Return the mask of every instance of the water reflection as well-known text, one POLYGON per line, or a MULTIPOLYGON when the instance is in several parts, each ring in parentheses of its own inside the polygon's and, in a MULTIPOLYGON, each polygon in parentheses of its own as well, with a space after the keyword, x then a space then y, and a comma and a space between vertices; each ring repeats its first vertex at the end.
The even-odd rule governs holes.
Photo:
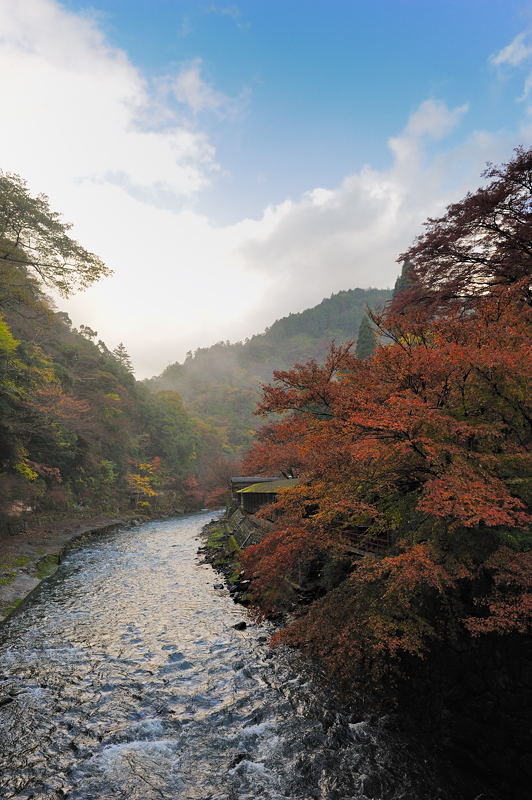
POLYGON ((213 589, 217 579, 209 566, 197 564, 197 534, 212 515, 199 514, 108 534, 70 553, 56 574, 21 612, 4 626, 0 635, 0 707, 0 795, 4 798, 126 799, 241 800, 385 798, 389 800, 418 797, 424 766, 406 768, 402 756, 388 752, 367 722, 351 725, 334 715, 320 691, 283 656, 271 653, 259 639, 265 632, 254 625, 239 633, 231 627, 245 615, 224 590, 213 589))

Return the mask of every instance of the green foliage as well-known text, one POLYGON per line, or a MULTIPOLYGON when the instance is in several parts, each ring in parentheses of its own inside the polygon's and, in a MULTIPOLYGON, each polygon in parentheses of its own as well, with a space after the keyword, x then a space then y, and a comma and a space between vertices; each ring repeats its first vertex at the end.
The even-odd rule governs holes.
POLYGON ((50 554, 43 557, 37 564, 35 573, 38 578, 41 579, 51 576, 57 569, 59 561, 58 556, 50 554))
POLYGON ((411 266, 409 262, 405 260, 402 265, 401 273, 396 280, 393 293, 394 297, 411 288, 415 284, 415 280, 412 275, 411 266))
POLYGON ((13 356, 19 343, 13 336, 8 326, 0 314, 0 360, 6 361, 13 356))
POLYGON ((358 333, 356 345, 356 356, 363 360, 374 354, 376 347, 376 338, 374 330, 366 314, 364 315, 358 333))
POLYGON ((260 422, 254 413, 260 392, 260 384, 270 381, 274 369, 287 369, 292 363, 325 358, 331 339, 350 341, 355 339, 368 306, 374 308, 381 306, 392 297, 390 290, 354 289, 333 294, 314 307, 278 320, 263 333, 238 343, 220 342, 208 348, 199 348, 193 354, 189 352, 183 364, 175 363, 168 366, 161 375, 145 383, 152 392, 169 389, 179 392, 191 413, 214 431, 226 457, 239 457, 251 442, 260 422))
POLYGON ((0 173, 0 388, 0 514, 4 521, 31 511, 55 513, 80 507, 114 512, 130 505, 147 510, 180 510, 200 502, 197 487, 198 454, 217 454, 217 434, 207 426, 199 426, 190 418, 177 392, 165 391, 153 396, 134 379, 126 347, 121 343, 112 353, 91 328, 82 324, 76 331, 65 313, 56 313, 41 289, 39 280, 67 294, 108 272, 101 262, 68 237, 68 228, 50 208, 45 197, 31 198, 22 179, 0 173))
POLYGON ((121 341, 118 346, 113 350, 113 354, 118 362, 129 372, 131 373, 133 372, 132 363, 128 353, 123 343, 121 341))
POLYGON ((151 440, 147 453, 153 457, 159 455, 164 458, 167 468, 171 470, 173 474, 182 476, 188 472, 193 454, 194 444, 194 438, 192 424, 181 398, 177 392, 168 390, 159 392, 148 400, 145 411, 147 431, 151 440))
POLYGON ((62 221, 61 216, 50 208, 46 195, 31 196, 24 180, 18 176, 0 171, 0 260, 34 271, 43 283, 56 289, 66 297, 78 289, 85 288, 103 276, 109 275, 110 271, 98 257, 88 251, 68 235, 71 225, 62 221))

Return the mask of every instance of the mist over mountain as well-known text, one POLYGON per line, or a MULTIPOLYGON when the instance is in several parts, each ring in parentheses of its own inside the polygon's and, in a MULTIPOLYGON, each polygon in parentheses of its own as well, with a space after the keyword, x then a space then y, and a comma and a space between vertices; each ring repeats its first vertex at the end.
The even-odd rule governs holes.
POLYGON ((249 444, 254 431, 260 424, 260 419, 253 414, 260 392, 261 384, 270 382, 274 369, 286 369, 295 363, 323 359, 333 338, 337 343, 356 340, 359 328, 367 309, 382 306, 391 298, 392 291, 387 289, 366 289, 356 288, 338 292, 323 300, 313 308, 279 319, 263 332, 241 342, 232 343, 225 341, 188 353, 184 362, 170 364, 160 375, 145 382, 151 391, 171 390, 179 392, 191 414, 216 427, 221 434, 228 454, 240 454, 249 444))

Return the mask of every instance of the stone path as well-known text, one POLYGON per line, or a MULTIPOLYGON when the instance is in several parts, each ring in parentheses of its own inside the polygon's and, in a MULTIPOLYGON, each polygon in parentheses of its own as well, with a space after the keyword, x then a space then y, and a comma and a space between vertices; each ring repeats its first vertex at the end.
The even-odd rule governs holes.
POLYGON ((69 543, 83 536, 128 524, 132 521, 127 518, 94 517, 89 519, 82 519, 78 517, 45 523, 29 528, 21 534, 0 538, 0 621, 9 615, 32 590, 46 577, 52 574, 56 569, 62 553, 69 543))

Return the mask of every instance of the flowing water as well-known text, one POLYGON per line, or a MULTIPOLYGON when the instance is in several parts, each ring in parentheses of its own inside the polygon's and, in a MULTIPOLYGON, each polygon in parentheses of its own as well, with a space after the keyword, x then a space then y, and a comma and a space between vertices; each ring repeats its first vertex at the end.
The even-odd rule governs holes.
POLYGON ((441 796, 421 759, 414 758, 407 743, 382 739, 375 724, 342 717, 293 656, 270 650, 265 642, 266 628, 251 624, 242 632, 231 627, 247 616, 230 598, 210 566, 199 564, 196 556, 200 529, 213 515, 197 514, 103 535, 70 551, 58 571, 0 631, 0 798, 70 798, 74 800, 174 800, 280 800, 284 798, 342 800, 367 798, 431 800, 441 796))

